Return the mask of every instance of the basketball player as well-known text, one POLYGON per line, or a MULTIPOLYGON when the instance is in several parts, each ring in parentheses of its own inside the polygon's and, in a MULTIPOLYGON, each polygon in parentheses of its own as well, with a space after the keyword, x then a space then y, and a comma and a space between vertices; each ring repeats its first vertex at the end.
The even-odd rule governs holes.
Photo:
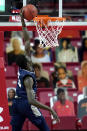
POLYGON ((34 125, 40 129, 40 131, 49 131, 49 129, 46 123, 44 118, 39 110, 39 108, 45 109, 46 110, 50 112, 57 121, 59 121, 59 119, 57 115, 54 110, 47 106, 42 104, 38 101, 36 99, 36 82, 35 73, 33 71, 31 57, 30 49, 30 45, 29 34, 27 33, 27 29, 24 21, 23 14, 23 10, 20 14, 21 18, 23 32, 24 36, 25 44, 25 50, 26 54, 24 57, 23 55, 19 56, 17 63, 20 67, 18 73, 18 79, 16 91, 16 96, 13 102, 13 106, 12 107, 13 111, 11 123, 12 127, 12 131, 21 131, 23 124, 26 118, 28 118, 34 125))

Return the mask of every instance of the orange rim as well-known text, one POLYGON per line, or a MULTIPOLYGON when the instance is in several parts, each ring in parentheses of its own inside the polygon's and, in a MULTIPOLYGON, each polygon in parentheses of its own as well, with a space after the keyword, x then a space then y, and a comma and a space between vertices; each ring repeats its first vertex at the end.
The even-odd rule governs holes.
POLYGON ((41 20, 45 22, 48 22, 50 19, 53 23, 53 21, 66 21, 66 18, 62 17, 50 17, 47 15, 39 15, 33 18, 33 20, 37 22, 40 22, 41 20))

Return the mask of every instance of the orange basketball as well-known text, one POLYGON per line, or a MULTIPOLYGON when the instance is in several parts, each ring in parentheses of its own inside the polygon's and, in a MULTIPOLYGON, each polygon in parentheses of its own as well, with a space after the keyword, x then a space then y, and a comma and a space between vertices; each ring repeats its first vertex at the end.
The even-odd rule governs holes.
POLYGON ((30 21, 31 20, 35 17, 37 16, 38 12, 37 8, 33 5, 32 4, 28 4, 28 5, 23 7, 24 18, 30 21))

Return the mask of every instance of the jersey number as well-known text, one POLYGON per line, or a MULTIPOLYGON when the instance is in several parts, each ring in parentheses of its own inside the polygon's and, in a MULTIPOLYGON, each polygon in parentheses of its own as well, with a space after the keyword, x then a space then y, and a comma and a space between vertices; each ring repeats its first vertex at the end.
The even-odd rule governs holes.
POLYGON ((21 82, 19 76, 20 78, 20 73, 18 71, 18 85, 21 89, 21 82))

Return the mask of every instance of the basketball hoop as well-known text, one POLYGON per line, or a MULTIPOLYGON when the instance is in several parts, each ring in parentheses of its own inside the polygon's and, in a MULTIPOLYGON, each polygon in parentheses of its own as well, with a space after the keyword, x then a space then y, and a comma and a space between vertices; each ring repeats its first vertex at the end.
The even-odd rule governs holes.
POLYGON ((36 29, 38 33, 40 41, 40 46, 43 47, 47 47, 45 46, 50 47, 54 47, 59 45, 58 42, 58 36, 61 32, 64 24, 65 18, 61 17, 50 17, 46 15, 40 15, 42 16, 38 16, 33 19, 34 22, 36 26, 36 29))

